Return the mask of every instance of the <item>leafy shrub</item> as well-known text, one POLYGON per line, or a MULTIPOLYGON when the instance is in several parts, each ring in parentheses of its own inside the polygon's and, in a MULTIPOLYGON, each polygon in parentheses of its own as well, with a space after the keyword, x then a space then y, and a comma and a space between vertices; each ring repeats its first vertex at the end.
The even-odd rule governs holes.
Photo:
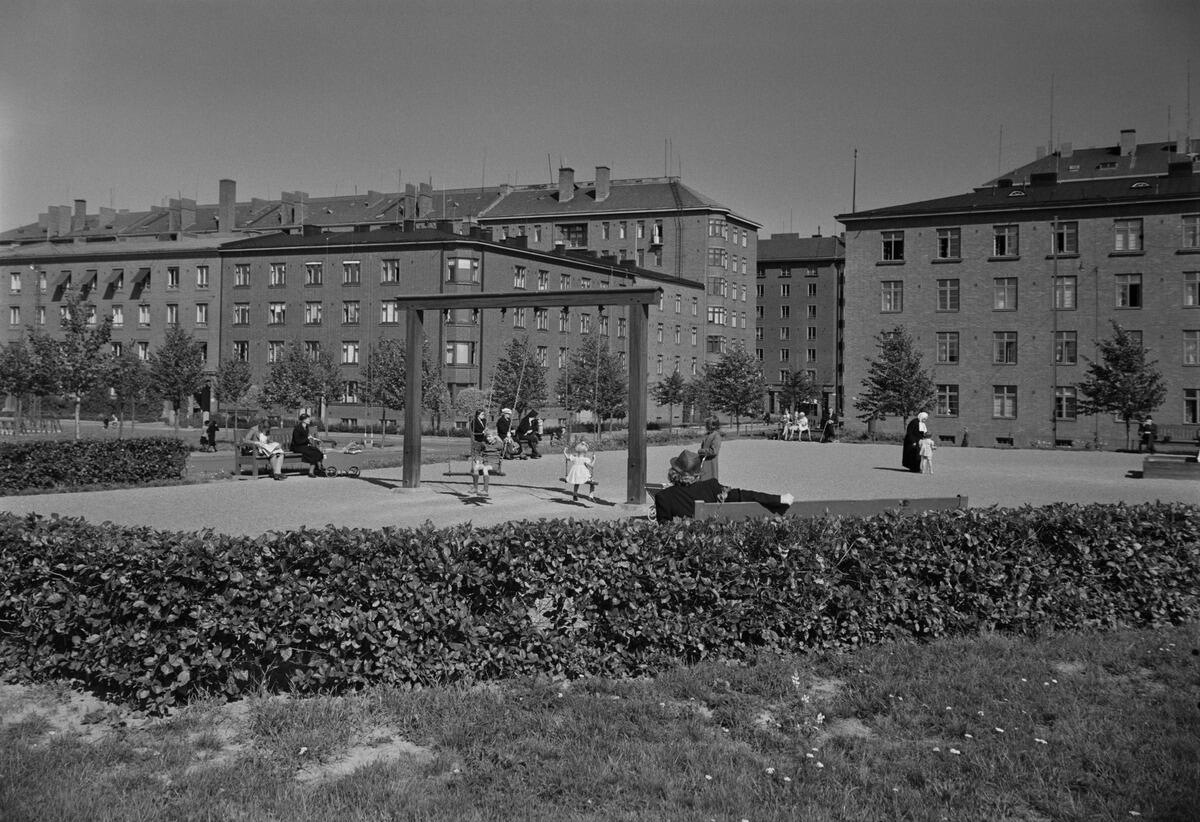
POLYGON ((919 516, 683 522, 545 520, 481 527, 362 530, 329 527, 243 538, 205 532, 184 534, 92 524, 77 519, 0 516, 0 665, 30 679, 72 678, 102 693, 153 711, 186 701, 198 689, 235 696, 259 690, 344 691, 372 683, 439 683, 520 675, 639 675, 685 659, 750 657, 760 649, 846 648, 894 637, 935 637, 992 630, 1026 633, 1082 626, 1154 626, 1200 617, 1200 509, 1176 504, 966 510, 919 516))
POLYGON ((192 443, 171 437, 153 437, 130 439, 36 440, 0 443, 0 494, 11 494, 31 490, 66 490, 97 485, 118 484, 138 484, 179 478, 183 475, 192 443))

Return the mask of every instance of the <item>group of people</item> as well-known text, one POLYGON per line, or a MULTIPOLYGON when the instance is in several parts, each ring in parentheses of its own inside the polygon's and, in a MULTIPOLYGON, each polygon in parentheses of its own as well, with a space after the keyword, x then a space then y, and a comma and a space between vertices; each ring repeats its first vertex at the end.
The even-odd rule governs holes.
POLYGON ((495 422, 494 431, 489 428, 485 409, 478 409, 470 423, 470 429, 474 450, 481 454, 488 444, 499 445, 506 456, 520 456, 522 445, 528 446, 530 459, 541 459, 538 447, 543 435, 543 425, 536 409, 528 409, 520 419, 514 432, 512 425, 512 408, 502 408, 495 422))
POLYGON ((902 461, 903 467, 914 473, 932 473, 933 469, 932 461, 935 444, 928 427, 928 413, 923 411, 914 418, 908 424, 903 442, 902 461))
POLYGON ((242 444, 250 448, 258 456, 266 456, 269 460, 272 478, 276 480, 283 480, 282 465, 285 452, 289 450, 300 455, 302 460, 309 466, 308 477, 325 477, 324 452, 320 446, 320 440, 312 434, 314 423, 309 413, 301 413, 292 431, 289 448, 285 450, 284 446, 271 438, 271 427, 268 420, 261 420, 250 428, 242 440, 242 444))
MULTIPOLYGON (((778 428, 774 435, 782 440, 794 440, 799 441, 806 438, 812 442, 815 438, 817 432, 820 436, 820 442, 827 443, 836 441, 837 423, 836 415, 827 411, 818 427, 819 431, 815 431, 812 420, 805 411, 801 410, 794 413, 785 410, 778 422, 778 428)), ((769 424, 773 421, 769 413, 764 416, 764 422, 769 424)))

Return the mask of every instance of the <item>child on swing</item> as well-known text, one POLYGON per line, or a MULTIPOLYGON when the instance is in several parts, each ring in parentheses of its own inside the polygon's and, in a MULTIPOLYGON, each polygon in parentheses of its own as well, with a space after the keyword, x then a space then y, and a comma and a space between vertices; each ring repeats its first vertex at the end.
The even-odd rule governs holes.
POLYGON ((579 486, 586 483, 589 487, 588 500, 594 500, 595 484, 593 480, 592 469, 595 464, 595 458, 589 455, 589 445, 584 441, 580 441, 575 447, 575 454, 570 453, 565 446, 563 451, 567 466, 565 481, 573 486, 572 501, 578 501, 579 486))

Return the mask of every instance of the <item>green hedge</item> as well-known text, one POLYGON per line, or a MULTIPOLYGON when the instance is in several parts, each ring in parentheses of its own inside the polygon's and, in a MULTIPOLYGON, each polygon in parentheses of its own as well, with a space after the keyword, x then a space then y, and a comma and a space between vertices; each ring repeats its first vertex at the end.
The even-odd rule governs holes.
POLYGON ((0 443, 0 493, 4 495, 39 490, 61 490, 111 484, 140 484, 180 478, 184 472, 191 444, 179 439, 170 437, 122 439, 36 440, 0 443))
POLYGON ((992 629, 1025 633, 1083 626, 1153 626, 1200 617, 1200 509, 1182 505, 1151 504, 971 510, 915 517, 653 523, 545 520, 482 528, 360 530, 329 527, 248 538, 95 525, 74 519, 0 516, 0 665, 33 680, 70 678, 106 695, 153 711, 186 701, 198 690, 234 697, 260 688, 342 692, 371 683, 439 683, 537 673, 561 676, 643 674, 684 659, 749 657, 759 649, 847 648, 892 637, 934 637, 992 629))

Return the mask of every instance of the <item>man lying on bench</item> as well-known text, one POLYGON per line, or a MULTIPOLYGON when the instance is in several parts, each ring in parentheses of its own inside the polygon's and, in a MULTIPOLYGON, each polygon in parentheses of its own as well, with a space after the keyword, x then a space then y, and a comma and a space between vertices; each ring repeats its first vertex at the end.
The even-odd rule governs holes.
POLYGON ((721 502, 757 502, 770 512, 776 514, 783 514, 794 501, 792 493, 777 495, 722 486, 717 479, 700 480, 701 457, 694 451, 684 450, 679 456, 671 459, 668 474, 669 486, 655 494, 654 503, 657 521, 668 522, 675 518, 694 518, 696 501, 712 503, 721 502))

